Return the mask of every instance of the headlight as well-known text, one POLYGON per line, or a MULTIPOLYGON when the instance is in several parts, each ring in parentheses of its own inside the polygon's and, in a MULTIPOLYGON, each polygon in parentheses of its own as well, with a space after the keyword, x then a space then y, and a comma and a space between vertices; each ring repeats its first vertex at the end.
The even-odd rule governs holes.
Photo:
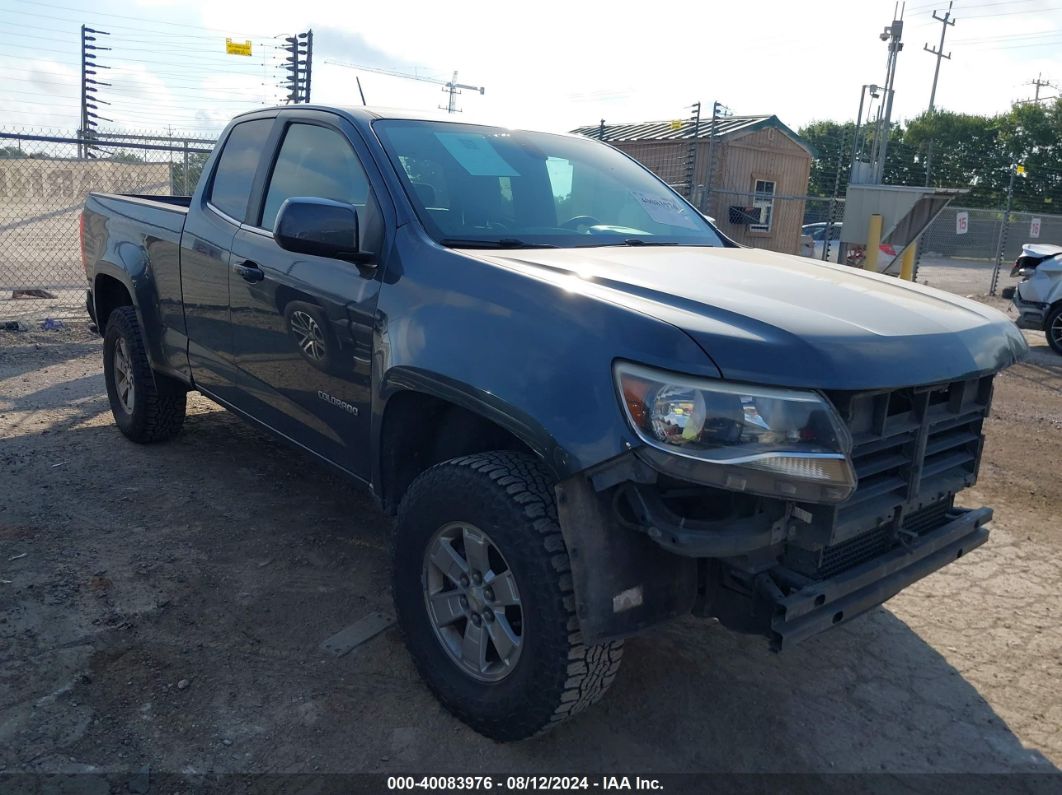
MULTIPOLYGON (((680 469, 685 477, 729 489, 810 502, 841 502, 853 492, 857 481, 850 460, 851 436, 831 404, 817 392, 745 385, 679 375, 626 363, 615 365, 615 377, 626 413, 637 434, 653 449, 689 460, 690 464, 680 469)), ((649 451, 649 457, 668 462, 649 451)))

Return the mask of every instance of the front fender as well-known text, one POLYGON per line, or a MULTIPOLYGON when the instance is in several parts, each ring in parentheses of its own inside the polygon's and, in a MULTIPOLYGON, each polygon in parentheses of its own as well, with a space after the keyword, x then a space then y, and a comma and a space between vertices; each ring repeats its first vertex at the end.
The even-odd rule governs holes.
MULTIPOLYGON (((474 385, 456 380, 444 374, 403 366, 395 366, 386 374, 380 393, 381 417, 386 413, 386 403, 396 394, 406 391, 413 391, 433 397, 464 409, 497 425, 515 436, 538 456, 555 477, 564 470, 567 458, 564 449, 542 423, 521 409, 474 385)), ((374 431, 375 449, 379 449, 382 427, 375 427, 374 431)))
POLYGON ((376 442, 386 401, 398 388, 412 388, 455 402, 509 430, 540 455, 558 481, 619 455, 640 442, 627 425, 613 380, 612 363, 619 358, 696 375, 719 377, 719 372, 698 345, 679 328, 641 313, 499 264, 440 248, 407 228, 400 231, 379 298, 374 336, 373 421, 376 442))

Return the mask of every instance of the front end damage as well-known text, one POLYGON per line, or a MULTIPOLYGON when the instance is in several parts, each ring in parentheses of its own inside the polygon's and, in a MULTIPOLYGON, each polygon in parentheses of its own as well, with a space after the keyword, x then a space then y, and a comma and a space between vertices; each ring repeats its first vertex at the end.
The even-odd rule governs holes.
POLYGON ((991 406, 992 376, 922 387, 828 394, 853 437, 852 462, 859 482, 852 496, 836 505, 803 503, 742 493, 700 484, 695 462, 643 446, 557 485, 558 510, 571 557, 581 630, 590 642, 629 635, 683 613, 715 618, 733 630, 765 635, 776 651, 852 619, 887 600, 902 589, 986 542, 991 509, 957 509, 954 494, 975 482, 982 450, 982 426, 991 406))

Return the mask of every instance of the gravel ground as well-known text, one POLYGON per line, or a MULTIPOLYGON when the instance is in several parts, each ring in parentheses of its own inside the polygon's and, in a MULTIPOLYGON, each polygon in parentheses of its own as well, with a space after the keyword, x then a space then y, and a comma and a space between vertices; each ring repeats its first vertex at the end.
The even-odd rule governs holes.
POLYGON ((770 654, 761 639, 737 636, 712 623, 683 619, 630 642, 620 676, 605 702, 543 738, 515 745, 497 745, 474 734, 443 711, 420 683, 393 627, 341 658, 320 648, 323 641, 371 612, 389 610, 385 546, 391 524, 365 493, 195 395, 184 432, 172 443, 142 448, 123 439, 110 419, 101 372, 100 342, 78 321, 61 331, 0 334, 0 771, 345 772, 763 771, 768 772, 1054 772, 1062 762, 1062 572, 1062 498, 1057 479, 1062 447, 1062 361, 1031 333, 1031 359, 999 377, 980 482, 960 500, 997 509, 990 543, 860 619, 781 655, 770 654))

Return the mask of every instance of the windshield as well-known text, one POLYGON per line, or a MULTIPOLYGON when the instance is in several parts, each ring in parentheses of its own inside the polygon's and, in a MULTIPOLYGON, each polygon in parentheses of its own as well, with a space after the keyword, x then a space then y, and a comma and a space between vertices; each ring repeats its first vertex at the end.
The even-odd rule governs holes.
POLYGON ((578 247, 612 245, 684 245, 723 246, 723 242, 706 220, 653 175, 617 151, 587 139, 458 123, 381 119, 373 124, 404 185, 419 218, 430 235, 442 244, 457 247, 578 247))

